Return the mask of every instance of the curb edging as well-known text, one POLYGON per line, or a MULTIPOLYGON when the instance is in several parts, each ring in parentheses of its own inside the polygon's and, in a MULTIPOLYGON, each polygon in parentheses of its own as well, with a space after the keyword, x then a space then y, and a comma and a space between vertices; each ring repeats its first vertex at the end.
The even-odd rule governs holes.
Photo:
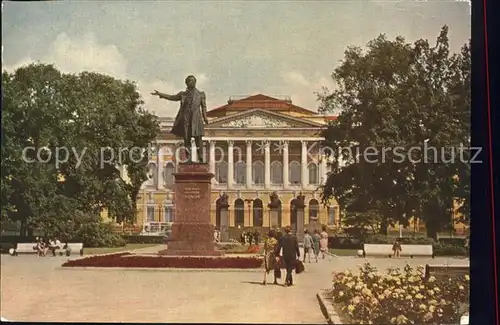
POLYGON ((333 303, 328 302, 329 298, 325 296, 327 295, 325 293, 326 289, 317 293, 317 297, 320 305, 320 308, 323 314, 327 320, 328 324, 335 325, 342 325, 340 318, 334 308, 332 304, 333 303))
POLYGON ((98 271, 137 271, 160 272, 238 272, 243 273, 241 272, 253 273, 262 272, 262 269, 219 269, 209 268, 205 269, 197 268, 143 268, 111 267, 63 267, 61 266, 57 268, 60 270, 69 270, 98 271))

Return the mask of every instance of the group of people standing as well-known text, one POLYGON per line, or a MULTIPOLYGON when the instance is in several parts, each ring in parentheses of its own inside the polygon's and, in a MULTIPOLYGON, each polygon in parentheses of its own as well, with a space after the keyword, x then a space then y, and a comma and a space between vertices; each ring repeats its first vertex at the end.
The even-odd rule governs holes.
MULTIPOLYGON (((285 234, 281 236, 274 230, 270 230, 267 238, 264 243, 264 277, 263 284, 267 285, 267 276, 272 270, 274 277, 274 284, 278 284, 278 279, 281 278, 281 269, 283 265, 286 271, 285 286, 293 286, 293 280, 292 273, 296 266, 298 260, 300 264, 300 253, 299 244, 296 236, 292 235, 290 226, 286 226, 284 230, 285 234)), ((312 237, 307 229, 305 232, 304 241, 304 258, 304 263, 308 255, 310 263, 311 253, 316 257, 316 262, 320 253, 324 259, 328 249, 328 234, 324 225, 320 234, 317 229, 312 237)))
POLYGON ((259 245, 260 239, 260 233, 256 230, 254 231, 243 231, 240 236, 240 240, 241 244, 245 245, 246 244, 253 245, 251 244, 259 245))
POLYGON ((304 241, 304 251, 303 262, 306 262, 306 256, 310 264, 311 262, 311 256, 316 259, 317 263, 320 255, 323 260, 328 250, 328 234, 324 225, 321 233, 316 228, 311 236, 307 229, 305 230, 304 241))

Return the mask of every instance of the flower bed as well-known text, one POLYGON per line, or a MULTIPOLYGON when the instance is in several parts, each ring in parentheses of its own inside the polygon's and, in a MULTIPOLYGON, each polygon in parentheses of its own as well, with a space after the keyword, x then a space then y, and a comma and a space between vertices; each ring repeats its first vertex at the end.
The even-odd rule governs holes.
POLYGON ((106 255, 94 256, 76 260, 70 260, 62 265, 64 267, 106 267, 151 268, 201 268, 224 269, 253 269, 260 268, 263 260, 256 257, 181 257, 171 256, 167 257, 161 256, 144 256, 136 255, 126 252, 124 253, 110 254, 106 255))
POLYGON ((239 244, 226 244, 222 245, 218 244, 220 245, 216 245, 217 248, 223 251, 227 254, 262 254, 263 252, 263 246, 255 245, 251 245, 247 246, 239 244))
POLYGON ((468 306, 469 298, 469 276, 456 276, 441 280, 437 280, 431 276, 427 281, 423 279, 424 268, 413 269, 407 265, 402 273, 399 269, 391 269, 385 274, 378 273, 368 262, 361 267, 358 275, 353 274, 349 271, 338 273, 334 273, 333 286, 328 294, 333 300, 336 310, 346 323, 367 324, 459 324, 461 315, 465 312, 464 307, 468 306))

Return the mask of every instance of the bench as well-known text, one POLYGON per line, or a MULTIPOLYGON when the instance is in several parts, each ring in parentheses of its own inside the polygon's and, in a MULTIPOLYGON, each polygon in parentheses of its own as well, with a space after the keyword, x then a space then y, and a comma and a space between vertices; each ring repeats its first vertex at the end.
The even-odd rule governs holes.
POLYGON ((427 280, 430 276, 434 276, 436 278, 447 278, 455 276, 464 276, 470 274, 470 265, 431 265, 427 264, 425 267, 425 272, 424 279, 427 280))
MULTIPOLYGON (((402 244, 401 247, 402 249, 399 256, 406 256, 412 258, 417 256, 434 257, 433 249, 433 245, 406 245, 402 244)), ((369 256, 377 256, 392 257, 393 255, 392 244, 363 244, 364 257, 369 256)))
MULTIPOLYGON (((15 256, 19 254, 38 254, 38 252, 35 248, 37 244, 38 243, 18 243, 16 248, 9 251, 11 255, 15 256)), ((77 252, 82 256, 83 254, 83 243, 68 243, 68 247, 70 250, 70 254, 73 254, 77 252)), ((55 253, 61 255, 61 256, 64 254, 65 250, 61 249, 56 249, 55 253)))

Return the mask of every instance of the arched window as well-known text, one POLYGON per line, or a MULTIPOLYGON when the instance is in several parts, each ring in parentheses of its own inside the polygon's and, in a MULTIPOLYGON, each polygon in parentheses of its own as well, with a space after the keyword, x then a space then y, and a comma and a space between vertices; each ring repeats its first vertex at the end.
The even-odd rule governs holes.
POLYGON ((289 164, 289 180, 290 184, 295 185, 297 185, 301 183, 301 166, 299 162, 297 161, 291 161, 289 164))
POLYGON ((246 178, 246 163, 243 161, 237 161, 234 167, 234 179, 237 185, 238 184, 245 184, 246 178))
POLYGON ((164 173, 164 177, 165 187, 169 189, 172 189, 175 182, 175 180, 173 174, 175 171, 175 166, 173 162, 168 162, 165 166, 164 173))
POLYGON ((319 184, 319 169, 317 164, 312 162, 308 165, 309 183, 310 184, 315 185, 319 184))
POLYGON ((293 199, 290 204, 290 222, 293 234, 296 235, 297 235, 297 211, 294 206, 294 202, 295 203, 297 199, 293 199))
POLYGON ((157 183, 157 167, 155 163, 151 162, 150 162, 147 167, 147 174, 148 178, 147 183, 148 186, 155 186, 157 183))
POLYGON ((220 229, 221 221, 221 212, 220 203, 221 199, 217 199, 216 202, 216 220, 215 225, 217 229, 220 229))
POLYGON ((328 225, 334 225, 337 223, 335 222, 336 216, 336 211, 335 207, 328 207, 328 225))
POLYGON ((168 222, 170 223, 174 222, 174 210, 172 205, 168 205, 164 206, 164 222, 168 222))
POLYGON ((281 200, 279 200, 279 204, 277 209, 278 211, 278 227, 282 228, 282 204, 281 200))
POLYGON ((235 226, 244 226, 244 201, 241 199, 236 199, 234 203, 235 217, 235 226))
POLYGON ((264 163, 261 161, 255 161, 253 164, 253 180, 254 184, 258 185, 262 185, 264 182, 264 163))
POLYGON ((309 223, 311 223, 311 221, 316 221, 318 220, 319 210, 319 202, 315 199, 311 199, 309 202, 309 223))
POLYGON ((253 226, 260 227, 264 226, 263 225, 263 204, 262 200, 259 199, 255 199, 253 202, 253 226))
POLYGON ((215 172, 216 181, 220 184, 227 184, 228 168, 228 164, 224 161, 216 163, 216 174, 215 172))
POLYGON ((271 164, 270 168, 271 176, 271 183, 274 184, 283 184, 283 167, 281 162, 279 161, 273 161, 271 164))

